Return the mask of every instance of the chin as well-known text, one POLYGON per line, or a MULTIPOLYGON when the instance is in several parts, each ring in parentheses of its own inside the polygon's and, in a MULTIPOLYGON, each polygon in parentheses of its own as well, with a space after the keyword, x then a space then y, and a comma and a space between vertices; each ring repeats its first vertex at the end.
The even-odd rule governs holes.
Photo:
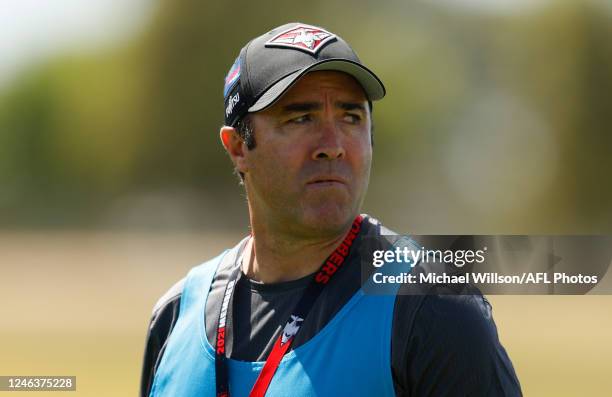
POLYGON ((348 205, 343 206, 331 205, 325 205, 307 209, 304 213, 304 224, 313 229, 315 229, 320 233, 327 234, 325 233, 334 234, 342 230, 353 221, 354 216, 356 216, 355 211, 348 205))

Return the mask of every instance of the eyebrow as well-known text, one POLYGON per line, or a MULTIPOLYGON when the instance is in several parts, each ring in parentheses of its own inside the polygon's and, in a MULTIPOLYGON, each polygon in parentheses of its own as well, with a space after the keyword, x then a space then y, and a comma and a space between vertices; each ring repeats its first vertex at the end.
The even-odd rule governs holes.
POLYGON ((322 109, 322 104, 315 102, 304 102, 302 103, 293 103, 283 106, 282 110, 284 113, 301 112, 305 112, 322 109))
POLYGON ((357 110, 365 111, 365 107, 362 103, 344 102, 338 102, 337 101, 336 106, 346 111, 357 110))
MULTIPOLYGON (((310 111, 319 110, 323 107, 321 103, 317 102, 303 102, 298 103, 293 103, 285 105, 282 109, 283 113, 302 112, 306 112, 310 111)), ((365 107, 362 103, 350 102, 338 102, 334 103, 336 107, 346 111, 357 110, 365 111, 365 107)))

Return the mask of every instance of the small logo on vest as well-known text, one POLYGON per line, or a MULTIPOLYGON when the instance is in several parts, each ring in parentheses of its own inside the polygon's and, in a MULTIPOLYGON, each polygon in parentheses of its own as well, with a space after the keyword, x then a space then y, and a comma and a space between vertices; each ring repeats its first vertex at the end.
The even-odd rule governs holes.
POLYGON ((281 345, 283 345, 292 338, 296 335, 300 328, 303 320, 300 316, 291 315, 291 319, 285 326, 283 330, 281 341, 281 345))

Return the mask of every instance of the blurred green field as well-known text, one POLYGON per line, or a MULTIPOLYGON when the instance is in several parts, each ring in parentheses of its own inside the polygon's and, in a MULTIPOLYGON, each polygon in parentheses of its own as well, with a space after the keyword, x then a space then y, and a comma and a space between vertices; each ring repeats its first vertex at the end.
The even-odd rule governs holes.
MULTIPOLYGON (((127 232, 131 230, 209 230, 220 225, 228 230, 243 230, 248 219, 244 193, 219 142, 218 131, 223 119, 222 82, 239 49, 250 39, 277 25, 296 20, 328 28, 353 44, 362 60, 385 81, 388 97, 375 105, 375 145, 372 179, 364 208, 394 230, 423 234, 612 234, 612 185, 610 181, 612 136, 612 0, 516 1, 381 1, 314 0, 301 4, 266 1, 235 3, 162 0, 115 2, 114 13, 96 23, 85 23, 74 10, 85 7, 100 16, 99 2, 39 2, 35 8, 23 1, 1 3, 0 30, 6 44, 24 54, 42 52, 16 68, 12 78, 2 71, 12 60, 0 55, 0 361, 0 375, 77 375, 77 392, 68 396, 134 396, 138 392, 141 360, 150 312, 156 300, 191 268, 236 242, 238 234, 127 232), (56 26, 66 26, 67 36, 88 38, 98 25, 111 36, 99 42, 90 38, 73 47, 51 37, 56 26), (121 15, 130 16, 130 34, 116 36, 121 15), (117 232, 83 231, 79 229, 121 230, 117 232)), ((526 396, 612 396, 612 296, 490 296, 500 336, 515 365, 526 396)))
MULTIPOLYGON (((201 262, 238 239, 238 235, 134 233, 108 233, 95 232, 13 233, 3 232, 0 238, 0 375, 77 375, 77 392, 54 392, 53 395, 82 396, 134 396, 138 392, 141 361, 147 324, 152 306, 160 295, 192 266, 201 262)), ((612 394, 612 342, 612 296, 490 296, 501 339, 513 360, 526 396, 602 396, 612 394)))

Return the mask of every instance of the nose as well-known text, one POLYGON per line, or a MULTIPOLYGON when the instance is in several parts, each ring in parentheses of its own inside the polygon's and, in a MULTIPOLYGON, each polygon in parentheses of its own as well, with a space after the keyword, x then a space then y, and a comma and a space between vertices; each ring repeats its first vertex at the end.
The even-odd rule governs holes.
POLYGON ((332 160, 345 158, 346 153, 342 141, 341 132, 337 127, 334 121, 324 121, 321 126, 321 132, 317 147, 313 152, 313 160, 332 160))

